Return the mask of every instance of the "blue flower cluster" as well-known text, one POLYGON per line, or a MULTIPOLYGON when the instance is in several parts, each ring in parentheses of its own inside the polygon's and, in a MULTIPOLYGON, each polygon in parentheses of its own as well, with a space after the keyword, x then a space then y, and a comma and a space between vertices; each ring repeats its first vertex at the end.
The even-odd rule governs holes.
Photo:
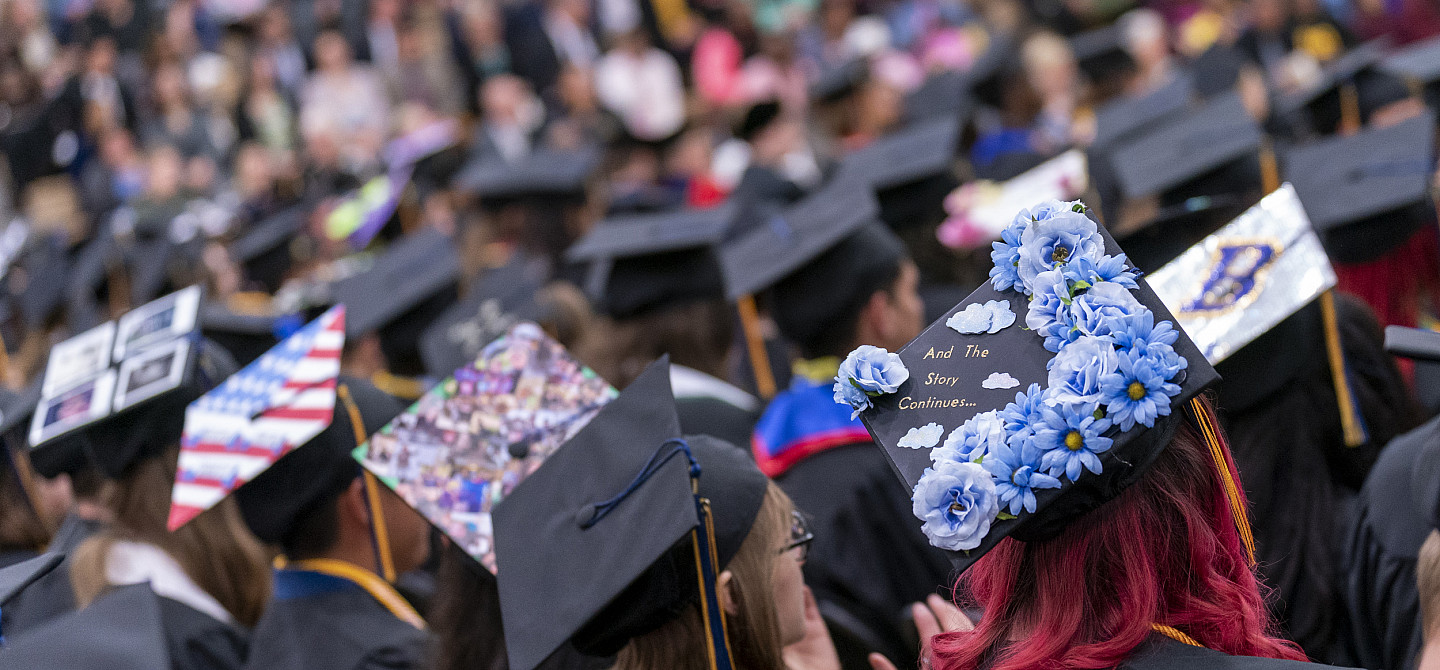
POLYGON ((1049 362, 1046 388, 1034 383, 1003 409, 977 414, 952 432, 943 445, 930 453, 932 462, 915 487, 912 498, 915 513, 932 545, 962 551, 980 546, 994 519, 1005 520, 1036 509, 1036 490, 1062 487, 1062 478, 1075 482, 1087 471, 1098 475, 1104 470, 1099 456, 1111 448, 1114 435, 1139 425, 1149 427, 1171 411, 1171 399, 1181 391, 1173 381, 1187 363, 1172 347, 1180 334, 1169 321, 1155 322, 1154 314, 1135 297, 1138 276, 1123 255, 1106 255, 1103 238, 1082 204, 1051 201, 1021 212, 993 246, 991 283, 998 290, 1012 289, 1030 297, 1025 322, 1055 355, 1049 362), (989 475, 989 488, 976 480, 978 470, 960 465, 975 465, 989 475))
POLYGON ((860 412, 872 407, 872 398, 895 392, 910 376, 898 354, 890 353, 886 349, 869 345, 862 345, 849 354, 840 366, 832 388, 834 401, 839 404, 848 404, 853 408, 852 421, 860 412))

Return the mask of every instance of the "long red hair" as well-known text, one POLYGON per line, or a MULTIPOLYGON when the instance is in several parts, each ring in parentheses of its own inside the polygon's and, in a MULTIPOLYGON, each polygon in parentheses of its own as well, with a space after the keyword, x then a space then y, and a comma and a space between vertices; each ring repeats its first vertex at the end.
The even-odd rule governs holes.
MULTIPOLYGON (((1043 668, 1098 669, 1116 667, 1152 634, 1152 623, 1172 626, 1210 649, 1236 655, 1306 660, 1296 644, 1278 639, 1227 501, 1225 486, 1201 434, 1188 415, 1181 419, 1172 441, 1143 478, 1113 501, 1073 522, 1061 535, 1047 541, 1026 543, 1006 538, 962 575, 956 592, 967 593, 985 614, 974 632, 938 635, 933 642, 934 666, 945 670, 987 667, 996 670, 1043 668)), ((1235 471, 1222 435, 1222 447, 1230 472, 1235 471)))

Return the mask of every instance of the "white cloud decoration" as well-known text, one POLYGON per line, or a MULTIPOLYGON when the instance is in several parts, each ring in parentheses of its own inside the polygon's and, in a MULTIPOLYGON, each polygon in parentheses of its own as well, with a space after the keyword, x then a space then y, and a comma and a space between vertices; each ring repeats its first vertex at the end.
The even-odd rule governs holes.
POLYGON ((922 427, 913 427, 896 443, 901 447, 915 449, 931 448, 938 444, 945 430, 940 424, 932 422, 922 427))
POLYGON ((1016 387, 1020 385, 1021 382, 1008 373, 996 372, 990 375, 981 384, 982 388, 989 389, 1008 389, 1016 387))
POLYGON ((995 333, 1015 323, 1016 316, 1010 307, 1009 301, 992 300, 984 303, 973 303, 950 317, 946 322, 947 326, 962 334, 995 333))

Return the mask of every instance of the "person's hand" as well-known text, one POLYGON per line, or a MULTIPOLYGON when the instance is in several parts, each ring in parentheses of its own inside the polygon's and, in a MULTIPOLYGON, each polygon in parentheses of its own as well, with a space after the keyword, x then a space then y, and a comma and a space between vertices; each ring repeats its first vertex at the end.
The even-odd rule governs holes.
MULTIPOLYGON (((928 596, 925 603, 913 603, 912 608, 912 616, 922 644, 921 653, 922 668, 930 668, 931 641, 934 636, 944 632, 964 632, 974 630, 973 623, 952 603, 937 595, 933 594, 928 596)), ((896 670, 894 664, 882 654, 872 653, 868 659, 873 670, 896 670)))
POLYGON ((791 670, 839 670, 841 666, 836 650, 827 628, 819 612, 817 604, 808 585, 804 590, 804 603, 805 637, 800 641, 783 648, 782 654, 785 665, 791 670))

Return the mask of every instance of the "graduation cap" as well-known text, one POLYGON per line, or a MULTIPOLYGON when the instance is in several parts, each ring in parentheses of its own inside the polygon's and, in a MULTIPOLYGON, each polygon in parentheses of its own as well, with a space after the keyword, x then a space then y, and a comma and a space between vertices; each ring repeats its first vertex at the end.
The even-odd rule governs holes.
POLYGON ((1005 240, 1030 239, 1029 246, 1009 247, 1020 260, 997 263, 997 274, 895 355, 870 346, 854 351, 841 366, 836 396, 850 403, 913 495, 918 527, 964 571, 1006 536, 1029 542, 1048 539, 1139 480, 1167 445, 1180 421, 1193 419, 1215 425, 1210 413, 1191 399, 1219 378, 1153 291, 1129 271, 1113 238, 1068 203, 1048 202, 1021 213, 1005 240), (1069 260, 1054 272, 1036 274, 1056 264, 1054 259, 1069 260))
POLYGON ((1399 356, 1416 360, 1440 362, 1440 333, 1429 329, 1390 325, 1385 328, 1384 346, 1387 352, 1399 356))
POLYGON ((759 132, 767 128, 774 122, 781 117, 782 108, 778 100, 761 100, 747 108, 745 113, 734 129, 735 136, 747 142, 751 142, 759 132))
POLYGON ((500 602, 510 668, 532 670, 569 639, 580 652, 601 657, 615 654, 631 640, 671 622, 695 602, 706 614, 712 662, 728 668, 728 649, 713 581, 745 541, 764 501, 769 482, 743 450, 716 439, 702 436, 682 438, 670 385, 668 360, 662 357, 496 507, 494 515, 500 602))
POLYGON ((1434 220, 1429 200, 1432 173, 1435 169, 1435 114, 1428 110, 1420 116, 1389 127, 1367 129, 1352 136, 1334 138, 1295 148, 1285 155, 1286 170, 1333 260, 1348 263, 1369 261, 1405 242, 1419 227, 1434 220))
POLYGON ((1089 187, 1088 159, 1085 153, 1073 148, 1011 179, 998 183, 986 180, 971 181, 963 185, 947 198, 944 205, 949 216, 936 232, 941 243, 952 248, 971 248, 988 245, 998 238, 1013 219, 1014 212, 1046 200, 1070 200, 1083 194, 1089 187))
POLYGON ((567 251, 566 258, 571 261, 590 264, 585 290, 611 317, 626 318, 667 306, 701 300, 718 300, 724 297, 723 281, 713 248, 727 232, 735 216, 735 206, 724 206, 718 208, 622 217, 601 222, 567 251))
POLYGON ((180 453, 168 525, 173 531, 213 505, 296 448, 308 442, 331 424, 336 403, 336 380, 340 371, 340 357, 345 341, 345 308, 337 305, 244 368, 230 376, 186 407, 180 453))
POLYGON ((202 334, 228 351, 238 364, 246 366, 304 323, 298 315, 279 315, 267 312, 246 310, 242 306, 216 301, 204 301, 201 306, 199 320, 202 334))
POLYGON ((291 242, 304 231, 309 215, 309 208, 305 205, 297 205, 260 221, 253 225, 228 246, 231 258, 243 267, 246 278, 261 283, 270 292, 277 290, 290 270, 292 261, 291 242))
MULTIPOLYGON (((72 434, 52 440, 31 449, 28 455, 31 468, 45 478, 53 478, 63 473, 75 473, 83 471, 92 465, 85 441, 80 433, 72 434)), ((7 399, 0 409, 0 434, 7 443, 14 445, 28 445, 28 430, 41 397, 41 380, 37 379, 20 392, 7 399)))
POLYGON ((911 123, 937 118, 947 118, 965 122, 973 114, 976 101, 972 91, 974 80, 971 71, 946 70, 929 76, 920 86, 905 96, 903 119, 911 123))
POLYGON ((1212 364, 1219 363, 1336 285, 1336 276, 1293 188, 1287 184, 1168 264, 1147 276, 1148 283, 1176 316, 1178 323, 1212 364))
POLYGON ((1283 96, 1274 102, 1274 116, 1304 119, 1315 132, 1323 135, 1333 133, 1345 117, 1353 115, 1356 123, 1363 114, 1356 90, 1348 87, 1365 85, 1364 80, 1378 72, 1377 68, 1391 45, 1388 38, 1380 38, 1357 46, 1329 63, 1323 68, 1320 78, 1312 85, 1300 91, 1283 96))
POLYGON ((65 299, 66 282, 50 279, 60 277, 69 277, 73 263, 69 256, 64 240, 58 236, 48 236, 35 240, 19 261, 19 267, 23 269, 28 280, 19 298, 19 306, 24 319, 24 325, 27 332, 37 332, 43 329, 65 299))
POLYGON ((1440 37, 1435 37, 1408 46, 1391 54, 1378 67, 1385 72, 1404 79, 1415 89, 1425 91, 1426 101, 1433 107, 1440 99, 1440 37))
POLYGON ((104 667, 108 670, 151 670, 169 667, 171 662, 162 621, 160 599, 147 583, 117 586, 82 610, 68 614, 26 631, 0 649, 0 665, 31 670, 70 670, 74 668, 104 667))
POLYGON ((506 265, 484 271, 476 277, 463 300, 450 307, 427 328, 421 337, 420 350, 427 372, 437 378, 445 377, 475 360, 485 345, 508 332, 511 327, 523 321, 542 321, 545 309, 535 301, 544 284, 544 269, 535 266, 525 255, 517 254, 506 265))
POLYGON ((850 94, 870 77, 870 65, 867 58, 855 58, 841 65, 822 71, 809 88, 810 99, 818 103, 834 102, 850 94))
POLYGON ((1093 82, 1100 84, 1124 75, 1136 68, 1135 62, 1126 49, 1126 43, 1123 25, 1118 22, 1107 26, 1078 34, 1070 38, 1070 45, 1079 66, 1093 82))
POLYGON ((1182 73, 1166 84, 1144 95, 1123 97, 1112 100, 1096 109, 1096 136, 1091 146, 1098 148, 1112 145, 1146 129, 1157 123, 1180 113, 1188 108, 1194 95, 1194 83, 1191 76, 1182 73))
MULTIPOLYGON (((333 419, 323 430, 270 464, 232 492, 247 526, 261 541, 285 547, 291 546, 305 527, 301 522, 322 502, 336 496, 361 475, 362 471, 352 454, 356 447, 405 409, 397 400, 364 380, 340 376, 332 394, 333 419)), ((172 504, 172 523, 175 514, 177 502, 172 504)))
POLYGON ((458 188, 478 195, 483 203, 499 204, 527 197, 543 198, 550 196, 582 196, 591 175, 598 165, 602 153, 598 147, 589 146, 574 150, 539 149, 513 163, 496 157, 484 159, 466 166, 454 179, 458 188))
POLYGON ((1124 197, 1132 198, 1161 193, 1201 177, 1243 157, 1256 153, 1261 146, 1262 132, 1246 110, 1239 94, 1234 92, 1214 98, 1186 114, 1159 122, 1151 129, 1114 147, 1109 155, 1124 197))
POLYGON ((728 298, 734 301, 772 287, 772 314, 784 335, 806 348, 856 310, 874 291, 888 288, 907 252, 903 243, 879 219, 879 206, 870 190, 857 180, 841 177, 787 210, 759 209, 748 231, 721 245, 721 262, 728 298))
POLYGON ((897 229, 934 224, 943 214, 943 199, 957 184, 952 168, 959 150, 961 125, 958 118, 942 117, 918 123, 885 136, 846 156, 840 168, 842 172, 870 185, 879 198, 882 220, 897 229))
MULTIPOLYGON (((340 281, 334 288, 335 302, 347 305, 346 331, 349 338, 356 338, 367 333, 378 332, 392 368, 404 367, 414 357, 413 367, 419 367, 418 350, 421 333, 455 300, 460 269, 459 257, 453 240, 438 230, 425 229, 396 241, 379 256, 371 269, 340 281)), ((408 374, 405 370, 393 369, 397 374, 408 374)))
POLYGON ((523 322, 484 348, 477 358, 455 372, 377 432, 354 453, 357 460, 470 555, 493 572, 495 564, 492 507, 616 396, 614 388, 588 368, 575 360, 536 325, 523 322))

